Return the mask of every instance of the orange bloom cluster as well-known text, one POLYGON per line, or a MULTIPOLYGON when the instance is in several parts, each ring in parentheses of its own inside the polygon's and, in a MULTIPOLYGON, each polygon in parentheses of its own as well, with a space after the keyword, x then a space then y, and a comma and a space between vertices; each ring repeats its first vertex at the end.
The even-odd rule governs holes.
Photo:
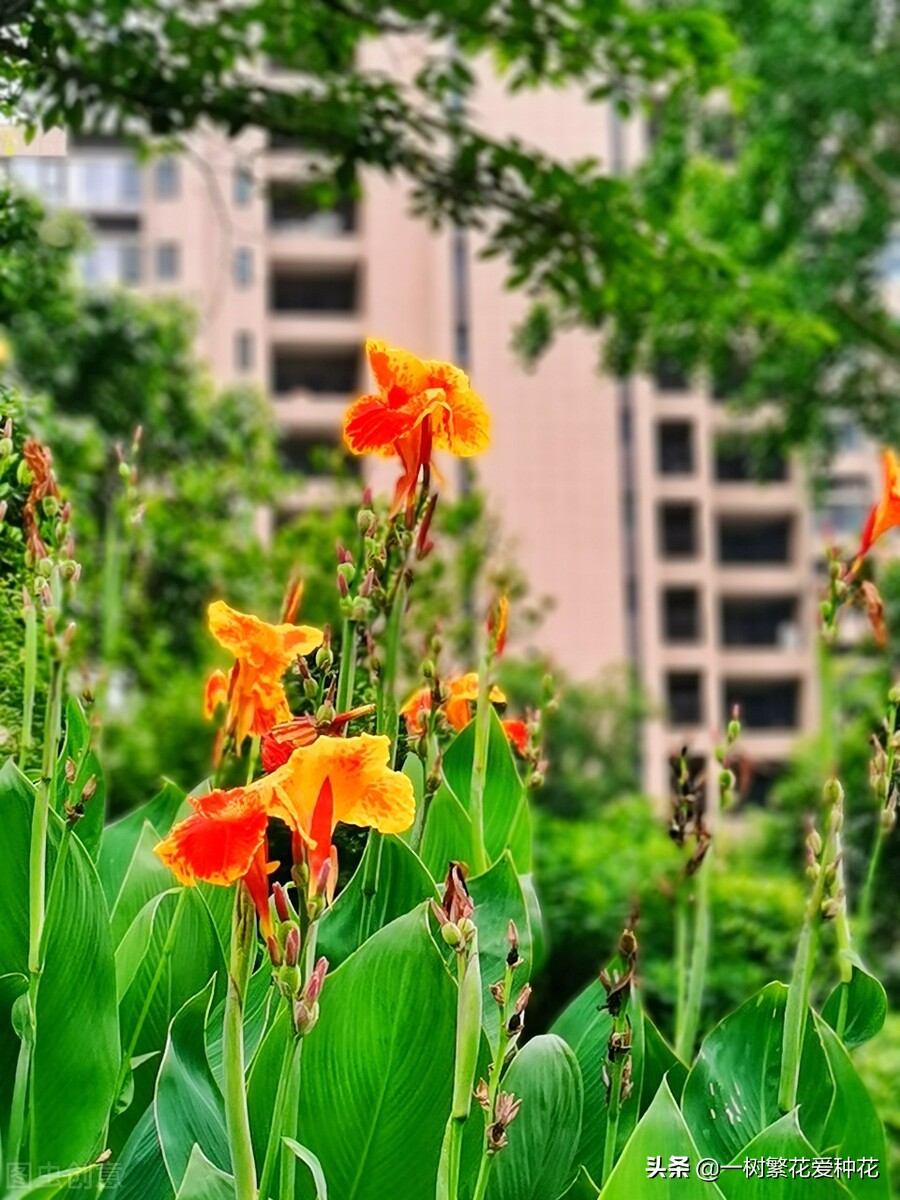
POLYGON ((882 495, 870 511, 862 533, 861 544, 852 568, 854 570, 877 539, 890 529, 900 525, 900 462, 893 451, 885 450, 882 455, 884 481, 882 495))
POLYGON ((213 672, 207 681, 204 707, 207 717, 211 717, 219 704, 228 704, 225 731, 233 736, 239 747, 248 735, 257 736, 267 733, 278 723, 288 721, 291 715, 282 681, 284 674, 298 656, 308 654, 322 644, 323 634, 318 628, 288 624, 271 625, 254 616, 240 613, 219 600, 209 606, 208 617, 210 630, 220 645, 234 655, 236 662, 229 676, 218 670, 213 672))
POLYGON ((448 363, 422 360, 407 352, 370 339, 366 344, 366 351, 378 391, 361 397, 350 406, 344 418, 344 438, 349 449, 356 455, 373 453, 385 456, 399 455, 404 470, 395 490, 392 513, 412 503, 420 472, 431 467, 434 450, 444 450, 461 457, 472 456, 486 450, 490 436, 490 418, 482 400, 472 389, 465 373, 448 363))
POLYGON ((295 855, 306 853, 313 886, 320 879, 324 863, 332 861, 331 887, 334 881, 332 833, 339 822, 372 827, 386 833, 400 833, 411 826, 415 813, 414 789, 408 777, 390 768, 390 742, 386 736, 363 735, 349 738, 322 737, 295 750, 282 766, 245 787, 217 791, 189 800, 195 812, 175 826, 155 851, 183 884, 192 885, 199 879, 226 887, 243 879, 258 910, 262 932, 267 938, 273 933, 268 900, 268 876, 275 865, 268 862, 266 829, 270 816, 286 821, 294 836, 295 855))
MULTIPOLYGON (((440 710, 454 730, 461 731, 472 719, 472 704, 478 699, 478 673, 470 672, 446 683, 448 697, 440 704, 440 710)), ((425 687, 413 693, 400 710, 410 733, 422 735, 425 731, 426 716, 432 710, 432 690, 425 687)), ((523 757, 527 751, 529 736, 527 726, 523 720, 503 719, 501 723, 511 743, 523 757)), ((499 687, 492 686, 489 697, 492 704, 506 704, 506 696, 499 687)))

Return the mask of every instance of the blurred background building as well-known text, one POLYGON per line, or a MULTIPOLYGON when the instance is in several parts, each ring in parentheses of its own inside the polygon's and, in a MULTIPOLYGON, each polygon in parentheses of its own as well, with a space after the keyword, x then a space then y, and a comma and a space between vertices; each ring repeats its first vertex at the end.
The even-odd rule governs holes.
MULTIPOLYGON (((671 364, 660 363, 655 376, 616 380, 600 370, 598 339, 576 332, 562 337, 531 372, 511 351, 511 334, 528 301, 504 289, 504 264, 479 259, 476 237, 433 230, 409 214, 407 192, 381 178, 366 179, 361 202, 348 197, 323 210, 302 200, 296 185, 305 167, 299 143, 248 135, 229 143, 214 135, 196 135, 187 154, 139 161, 125 144, 109 138, 46 134, 28 146, 10 132, 3 157, 9 173, 50 205, 71 208, 86 217, 94 238, 81 266, 87 283, 179 296, 198 308, 200 351, 221 383, 248 382, 265 390, 275 410, 285 464, 309 476, 319 446, 339 446, 341 416, 349 398, 370 386, 362 347, 367 334, 387 339, 425 357, 450 358, 466 366, 494 416, 494 444, 473 469, 534 596, 553 601, 537 637, 569 675, 590 679, 612 664, 632 663, 654 710, 644 730, 644 784, 657 796, 666 791, 670 757, 686 745, 699 763, 708 759, 735 705, 740 705, 750 798, 762 802, 800 732, 814 729, 817 718, 815 620, 827 537, 850 546, 879 487, 875 454, 850 428, 840 430, 840 449, 823 503, 813 516, 801 462, 772 458, 757 472, 724 385, 692 387, 671 364)), ((593 154, 625 171, 643 152, 644 127, 604 117, 564 91, 509 98, 487 74, 478 102, 483 124, 493 133, 513 130, 562 158, 593 154)), ((327 499, 329 480, 309 479, 302 495, 327 499)))

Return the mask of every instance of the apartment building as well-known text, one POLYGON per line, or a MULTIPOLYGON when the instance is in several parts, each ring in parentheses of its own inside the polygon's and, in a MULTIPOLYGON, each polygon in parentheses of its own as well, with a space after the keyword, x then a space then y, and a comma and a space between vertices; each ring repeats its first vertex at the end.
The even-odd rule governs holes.
MULTIPOLYGON (((184 297, 199 313, 198 347, 221 383, 247 381, 266 389, 277 417, 285 465, 315 476, 316 448, 339 446, 341 417, 348 398, 367 385, 362 345, 369 333, 427 356, 463 360, 494 416, 492 449, 475 463, 477 478, 534 595, 553 605, 533 641, 575 678, 590 679, 612 665, 633 663, 654 712, 645 730, 644 771, 647 789, 663 797, 671 759, 685 745, 699 766, 707 763, 735 704, 741 710, 748 797, 762 803, 799 733, 813 729, 817 718, 815 622, 826 535, 851 541, 878 489, 876 455, 847 429, 825 511, 813 516, 800 462, 771 462, 763 479, 754 470, 725 386, 694 387, 663 363, 655 376, 616 381, 600 372, 597 339, 574 331, 561 337, 535 371, 525 371, 510 349, 510 333, 526 307, 522 297, 504 289, 503 264, 479 259, 477 238, 448 232, 436 234, 409 215, 405 187, 376 176, 365 181, 364 198, 321 210, 303 201, 295 183, 303 169, 302 149, 289 140, 247 135, 231 143, 206 132, 193 139, 189 154, 138 162, 126 147, 108 139, 53 135, 5 147, 8 172, 48 201, 83 213, 95 235, 82 267, 86 281, 184 297)), ((642 133, 564 92, 509 98, 486 73, 478 107, 491 132, 517 131, 562 158, 591 153, 624 169, 642 153, 642 133)), ((311 479, 305 495, 326 496, 327 480, 311 479)))

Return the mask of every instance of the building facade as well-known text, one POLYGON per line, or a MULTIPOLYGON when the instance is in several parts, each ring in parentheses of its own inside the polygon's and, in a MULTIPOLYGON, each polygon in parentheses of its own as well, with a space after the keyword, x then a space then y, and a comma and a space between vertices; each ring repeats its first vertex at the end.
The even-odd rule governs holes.
MULTIPOLYGON (((11 132, 3 149, 8 173, 52 204, 78 210, 89 222, 95 240, 82 265, 86 281, 182 297, 198 310, 198 349, 221 384, 255 383, 271 397, 286 465, 308 474, 317 447, 339 445, 341 417, 348 398, 368 386, 362 345, 369 334, 427 356, 463 361, 493 414, 494 434, 490 451, 475 463, 476 477, 535 598, 551 602, 535 640, 569 676, 591 680, 613 665, 633 664, 651 706, 643 747, 645 784, 654 795, 665 795, 670 759, 685 746, 698 762, 707 763, 735 705, 741 709, 749 797, 762 801, 800 733, 814 729, 817 718, 815 623, 827 532, 851 541, 879 487, 874 452, 846 431, 826 512, 814 517, 800 463, 770 461, 765 479, 756 474, 725 394, 691 385, 663 365, 655 376, 618 381, 601 372, 598 339, 576 331, 562 335, 533 372, 525 369, 511 351, 511 333, 526 307, 523 297, 505 290, 503 263, 479 259, 477 238, 448 231, 436 234, 409 214, 405 186, 377 177, 365 180, 364 198, 321 211, 302 200, 296 184, 305 163, 297 144, 252 133, 229 143, 212 133, 197 134, 185 156, 160 155, 142 163, 115 140, 46 134, 27 147, 11 132)), ((592 154, 624 170, 642 154, 641 133, 565 92, 508 97, 486 72, 478 108, 490 133, 518 132, 561 158, 592 154)), ((312 495, 323 494, 328 481, 311 479, 312 495)))

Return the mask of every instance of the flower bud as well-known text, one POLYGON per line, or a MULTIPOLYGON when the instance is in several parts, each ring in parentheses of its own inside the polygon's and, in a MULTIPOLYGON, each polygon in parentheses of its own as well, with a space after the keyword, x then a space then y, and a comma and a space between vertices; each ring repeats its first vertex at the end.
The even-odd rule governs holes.
POLYGON ((330 669, 334 661, 334 656, 330 648, 321 645, 316 652, 315 661, 317 668, 326 671, 330 669))
POLYGON ((315 680, 311 678, 306 678, 303 683, 303 692, 307 699, 313 700, 317 698, 319 690, 318 685, 315 680))
POLYGON ((882 830, 887 834, 892 833, 897 823, 896 807, 887 807, 881 811, 880 820, 882 830))
POLYGON ((56 496, 48 495, 42 499, 42 507, 45 515, 51 518, 56 516, 60 510, 60 502, 56 496))
POLYGON ((719 773, 719 786, 722 792, 730 792, 734 788, 736 780, 733 771, 726 769, 719 773))
POLYGON ((36 565, 37 574, 45 578, 50 578, 52 571, 52 561, 48 558, 44 557, 39 560, 36 565))
POLYGON ((336 577, 336 583, 337 589, 341 598, 347 598, 349 595, 349 588, 345 577, 339 571, 336 577))
POLYGON ((91 775, 84 785, 81 794, 81 801, 84 803, 90 800, 96 792, 98 783, 96 775, 91 775))
POLYGON ((4 522, 8 509, 8 505, 6 500, 2 500, 0 503, 0 523, 4 522))
POLYGON ((274 936, 269 935, 266 940, 267 947, 272 965, 276 967, 280 966, 283 960, 281 950, 274 936))
POLYGON ((277 881, 272 884, 272 894, 277 915, 280 921, 287 922, 293 920, 293 915, 287 895, 283 886, 280 882, 277 881))
POLYGON ((285 940, 284 949, 284 961, 286 966, 291 967, 296 967, 299 961, 300 949, 300 932, 298 927, 292 924, 289 929, 285 940))
POLYGON ((823 797, 827 804, 837 805, 843 802, 844 794, 843 788, 839 780, 832 778, 825 783, 823 790, 823 797))
POLYGON ((346 560, 339 564, 337 571, 338 576, 342 577, 347 583, 352 582, 355 576, 356 571, 352 561, 346 560))
POLYGON ((740 721, 736 719, 732 719, 727 726, 727 734, 728 742, 732 743, 737 740, 741 733, 741 725, 740 721))
POLYGON ((357 514, 357 526, 360 532, 364 534, 369 534, 375 524, 375 514, 371 509, 363 508, 357 514))
POLYGON ((11 456, 14 448, 11 437, 6 436, 0 439, 0 460, 5 459, 11 456))
POLYGON ((888 700, 892 705, 896 705, 900 704, 900 687, 895 686, 890 689, 888 696, 888 700))
POLYGON ((441 936, 447 945, 456 950, 462 950, 465 945, 465 939, 461 931, 457 925, 451 922, 447 922, 440 927, 441 936))
POLYGON ((436 670, 434 661, 430 659, 426 659, 422 665, 422 675, 425 680, 430 680, 434 679, 436 670))
POLYGON ((75 761, 71 757, 67 757, 65 764, 64 771, 66 781, 70 784, 74 783, 76 776, 77 769, 75 761))
POLYGON ((336 716, 336 712, 333 704, 326 702, 319 706, 316 713, 316 722, 319 724, 329 724, 333 722, 336 716))

